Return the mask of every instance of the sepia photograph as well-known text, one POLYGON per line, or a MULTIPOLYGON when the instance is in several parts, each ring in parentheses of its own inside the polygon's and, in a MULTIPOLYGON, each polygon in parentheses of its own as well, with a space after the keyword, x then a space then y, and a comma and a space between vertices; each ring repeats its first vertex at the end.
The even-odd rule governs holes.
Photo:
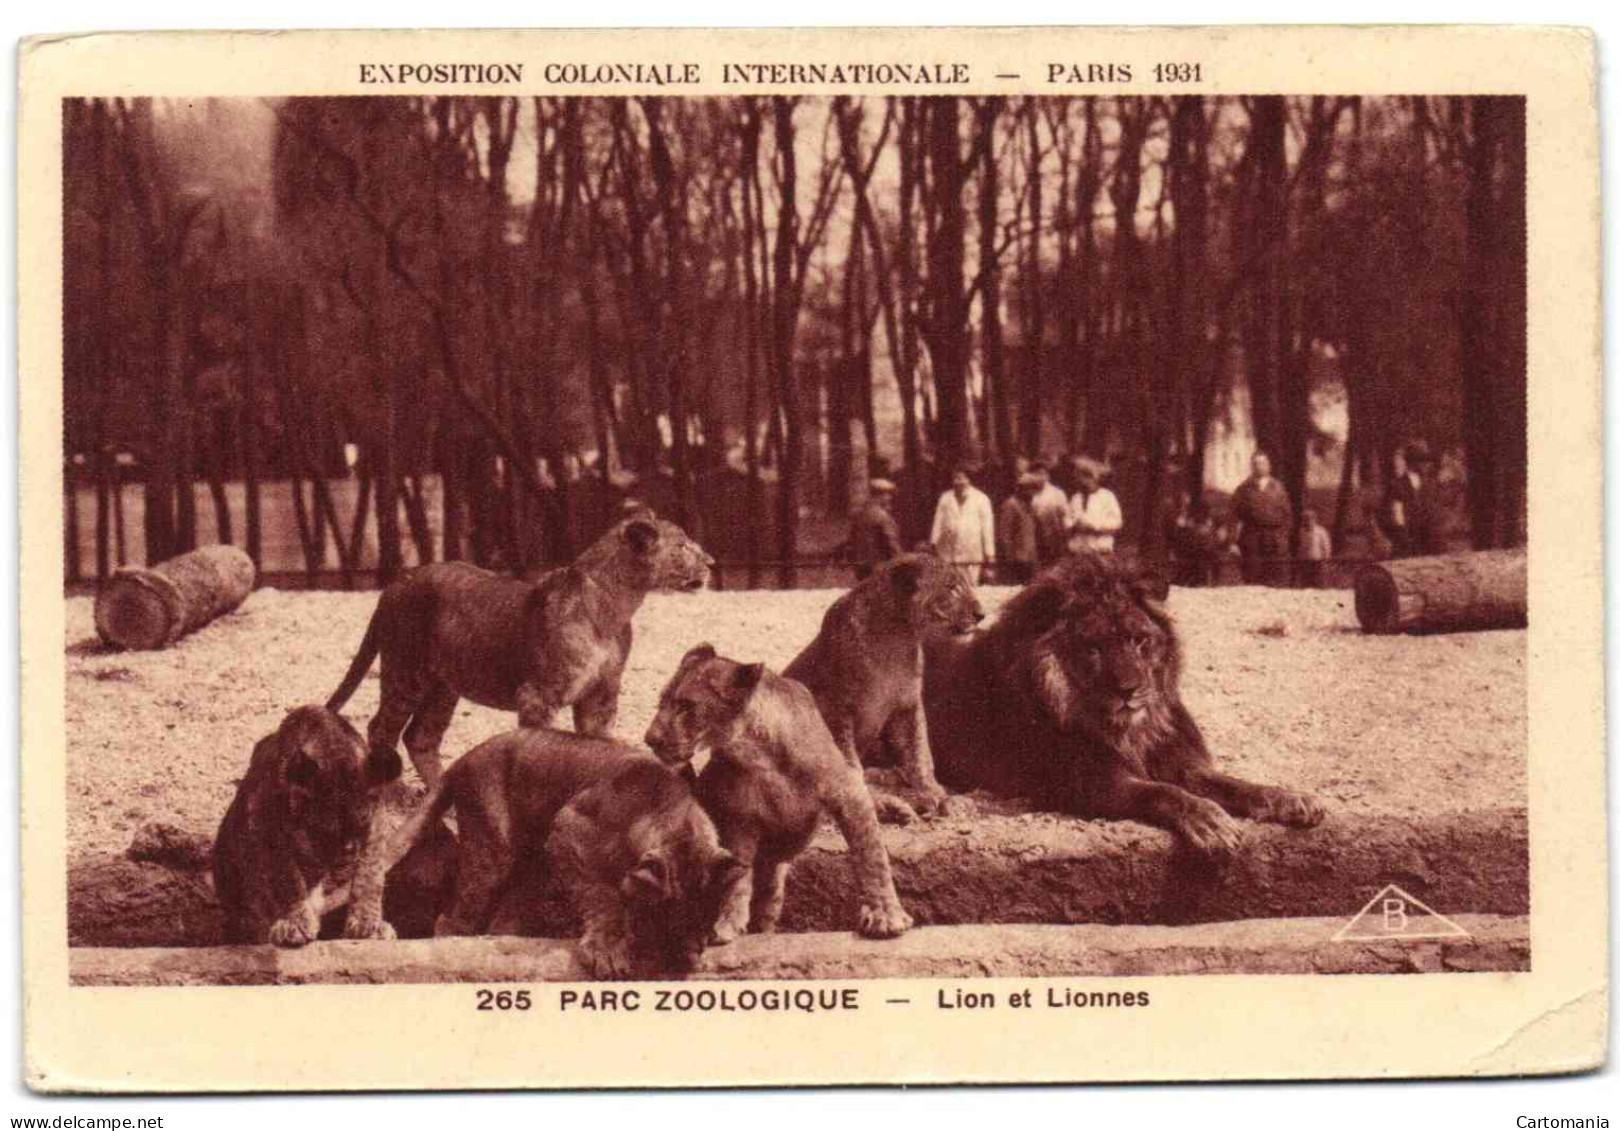
MULTIPOLYGON (((581 975, 946 973, 968 953, 850 947, 926 925, 1189 924, 1306 919, 1312 928, 1206 933, 1212 958, 1152 944, 1115 952, 1115 969, 1414 973, 1529 968, 1525 692, 1526 554, 1525 99, 1499 96, 421 97, 64 101, 64 354, 70 943, 86 947, 301 946, 319 937, 576 936, 581 975), (369 853, 387 854, 378 907, 336 891, 369 853), (1373 898, 1363 938, 1423 936, 1395 953, 1334 937, 1373 898), (818 940, 711 957, 738 938, 806 933, 818 940), (146 756, 104 758, 109 743, 133 740, 146 756)), ((985 935, 982 958, 1023 974, 1066 960, 1016 931, 985 935)), ((113 953, 83 973, 91 982, 143 976, 113 953)))
MULTIPOLYGON (((1517 1002, 1603 932, 1548 940, 1546 867, 1578 890, 1605 855, 1580 818, 1549 834, 1538 789, 1600 794, 1601 653, 1570 650, 1562 714, 1533 676, 1600 550, 1580 492, 1548 489, 1537 450, 1595 490, 1601 452, 1564 425, 1598 428, 1595 363, 1566 370, 1565 421, 1537 426, 1531 388, 1557 390, 1534 312, 1568 284, 1568 345, 1580 359, 1596 272, 1550 280, 1536 258, 1536 217, 1578 214, 1591 164, 1549 179, 1533 156, 1557 133, 1537 116, 1536 84, 1243 81, 1214 54, 1130 46, 1044 52, 1026 32, 1004 56, 850 35, 770 61, 768 33, 648 53, 649 39, 497 33, 483 50, 439 50, 432 40, 309 38, 330 76, 255 95, 205 75, 179 85, 96 79, 47 44, 35 80, 60 194, 38 207, 58 285, 31 291, 60 385, 42 383, 59 427, 59 483, 34 484, 33 526, 61 533, 23 587, 62 706, 25 727, 25 775, 41 764, 25 875, 46 887, 50 992, 204 1018, 208 1000, 277 1005, 391 992, 469 1018, 542 1014, 590 1047, 633 1024, 790 1025, 838 1016, 865 1037, 940 1021, 1171 1018, 1285 985, 1292 1001, 1517 1002)), ((594 1063, 520 1085, 776 1082, 780 1066, 625 1077, 594 1063)), ((906 1080, 848 1047, 806 1078, 906 1080)), ((505 1086, 510 1075, 447 1075, 338 1086, 505 1086)), ((179 39, 152 41, 217 69, 235 56, 179 39)), ((962 1079, 1028 1078, 956 1059, 962 1079)))

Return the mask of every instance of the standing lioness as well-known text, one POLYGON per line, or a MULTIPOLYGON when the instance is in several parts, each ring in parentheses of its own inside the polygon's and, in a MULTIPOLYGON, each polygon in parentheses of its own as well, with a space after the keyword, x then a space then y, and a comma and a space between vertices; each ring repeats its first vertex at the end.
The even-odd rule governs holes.
POLYGON ((460 697, 485 706, 517 712, 520 727, 547 726, 561 708, 572 705, 576 732, 593 735, 608 732, 616 716, 622 674, 632 642, 631 620, 650 590, 692 591, 703 587, 713 560, 677 526, 643 509, 615 526, 571 564, 531 582, 503 577, 458 561, 423 566, 388 587, 382 594, 355 659, 327 707, 339 711, 359 685, 375 657, 381 656, 381 702, 368 728, 368 775, 377 782, 394 780, 402 767, 395 746, 401 736, 419 775, 431 788, 440 777, 439 748, 460 697))

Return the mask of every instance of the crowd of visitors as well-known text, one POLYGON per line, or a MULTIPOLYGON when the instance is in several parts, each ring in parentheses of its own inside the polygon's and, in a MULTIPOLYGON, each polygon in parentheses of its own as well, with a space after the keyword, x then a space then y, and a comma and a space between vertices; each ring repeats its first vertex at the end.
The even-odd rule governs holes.
MULTIPOLYGON (((1044 460, 1020 461, 1007 495, 997 507, 974 480, 974 469, 960 466, 935 504, 929 541, 941 556, 957 565, 969 583, 1025 584, 1045 565, 1077 551, 1112 553, 1125 522, 1117 494, 1103 483, 1107 468, 1095 459, 1077 455, 1057 464, 1068 492, 1054 480, 1054 465, 1044 460)), ((1307 507, 1298 515, 1286 486, 1273 475, 1269 454, 1258 450, 1251 460, 1251 473, 1233 493, 1226 517, 1220 521, 1188 491, 1181 491, 1162 530, 1164 552, 1174 585, 1205 586, 1219 583, 1229 560, 1247 585, 1322 587, 1334 552, 1332 537, 1313 509, 1307 507)), ((1387 490, 1375 519, 1394 557, 1443 552, 1442 516, 1433 460, 1423 444, 1415 442, 1397 451, 1387 490)), ((857 578, 869 576, 876 565, 902 552, 903 539, 894 511, 896 484, 886 477, 871 480, 866 506, 854 517, 849 547, 857 578)))

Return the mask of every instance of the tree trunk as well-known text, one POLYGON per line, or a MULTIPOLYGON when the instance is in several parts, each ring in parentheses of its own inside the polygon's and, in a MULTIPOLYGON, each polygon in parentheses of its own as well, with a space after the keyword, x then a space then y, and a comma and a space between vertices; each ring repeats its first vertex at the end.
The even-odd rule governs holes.
MULTIPOLYGON (((1280 391, 1285 343, 1281 340, 1285 281, 1282 262, 1287 241, 1286 110, 1283 96, 1260 96, 1251 100, 1250 136, 1243 161, 1247 178, 1246 220, 1235 228, 1244 246, 1236 261, 1255 263, 1243 343, 1254 430, 1258 446, 1281 461, 1288 446, 1284 443, 1280 391)), ((1279 477, 1286 481, 1287 467, 1278 466, 1279 477)))
POLYGON ((963 197, 967 170, 961 154, 958 99, 951 97, 927 99, 928 157, 930 174, 926 197, 931 223, 927 241, 926 318, 923 331, 932 366, 932 379, 938 406, 939 431, 935 443, 942 459, 941 471, 954 467, 968 456, 967 374, 969 353, 968 304, 964 286, 965 267, 966 211, 963 197))
POLYGON ((1523 548, 1395 560, 1366 566, 1356 575, 1355 602, 1358 619, 1366 633, 1424 633, 1521 628, 1527 626, 1527 554, 1523 548))
POLYGON ((64 548, 67 579, 71 584, 80 581, 82 571, 80 547, 80 512, 78 496, 78 477, 70 458, 64 470, 63 479, 64 496, 66 503, 66 517, 64 533, 64 548))
POLYGON ((794 269, 798 234, 796 132, 792 121, 794 100, 778 97, 772 99, 776 156, 780 164, 780 204, 773 257, 773 350, 778 403, 783 427, 777 506, 779 572, 784 589, 796 587, 796 564, 801 469, 803 456, 802 417, 795 360, 797 309, 794 269))
POLYGON ((1086 97, 1084 123, 1085 132, 1073 206, 1073 221, 1079 227, 1078 256, 1070 260, 1077 274, 1069 332, 1074 355, 1078 355, 1071 381, 1068 411, 1069 439, 1071 444, 1080 428, 1080 405, 1084 404, 1084 419, 1081 443, 1084 451, 1102 455, 1106 446, 1108 416, 1098 382, 1099 341, 1103 323, 1095 308, 1104 305, 1094 301, 1093 283, 1099 258, 1095 224, 1096 199, 1101 183, 1102 147, 1094 97, 1086 97))
POLYGON ((1018 395, 1019 413, 1019 436, 1023 454, 1032 459, 1041 456, 1044 382, 1045 295, 1041 268, 1044 178, 1042 174, 1036 99, 1028 98, 1023 105, 1028 138, 1028 164, 1030 221, 1026 245, 1028 257, 1022 273, 1023 308, 1020 327, 1025 359, 1018 395))
POLYGON ((258 333, 250 341, 253 347, 251 355, 243 360, 240 372, 242 383, 239 389, 239 410, 237 432, 244 486, 246 551, 257 569, 262 569, 262 515, 260 498, 257 393, 261 367, 259 344, 263 339, 258 333))
POLYGON ((978 216, 979 236, 979 270, 982 276, 981 303, 981 363, 987 412, 991 425, 983 430, 982 440, 987 444, 994 438, 997 457, 1010 462, 1016 450, 1004 372, 1004 346, 1001 316, 1002 280, 997 244, 1000 185, 998 158, 995 151, 994 136, 1002 105, 1001 98, 989 98, 982 102, 977 113, 981 169, 978 216))
POLYGON ((255 577, 253 562, 244 552, 231 546, 215 545, 196 550, 151 568, 120 570, 97 594, 94 613, 98 634, 109 644, 132 650, 160 649, 241 604, 252 589, 255 577))

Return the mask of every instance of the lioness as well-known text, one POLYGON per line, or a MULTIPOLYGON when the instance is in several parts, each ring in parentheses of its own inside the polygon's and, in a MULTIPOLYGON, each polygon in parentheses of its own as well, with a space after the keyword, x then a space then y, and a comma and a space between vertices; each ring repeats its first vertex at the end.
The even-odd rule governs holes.
POLYGON ((1161 580, 1112 555, 1080 554, 1047 570, 1011 600, 991 626, 966 641, 950 641, 928 648, 923 696, 940 779, 952 788, 975 788, 1032 799, 1044 807, 1090 818, 1131 819, 1166 828, 1208 858, 1219 860, 1239 851, 1242 835, 1232 816, 1303 827, 1319 824, 1324 814, 1316 800, 1292 790, 1244 781, 1217 771, 1203 738, 1179 696, 1180 644, 1164 602, 1169 587, 1161 580))
POLYGON ((492 737, 455 762, 409 820, 388 839, 383 859, 386 866, 401 858, 452 808, 457 812, 459 851, 455 897, 434 928, 437 935, 485 934, 521 864, 527 865, 525 879, 534 879, 534 860, 556 870, 584 918, 581 954, 597 978, 689 971, 702 954, 727 895, 747 869, 719 843, 714 825, 694 798, 689 781, 635 748, 615 741, 543 729, 524 729, 492 737))
POLYGON ((806 685, 846 759, 862 766, 880 763, 887 752, 897 763, 904 796, 885 791, 874 794, 880 818, 904 823, 915 818, 917 811, 940 810, 948 796, 936 779, 922 704, 923 643, 968 633, 984 618, 982 607, 959 571, 931 552, 917 552, 887 562, 833 603, 824 616, 817 636, 782 673, 806 685))
MULTIPOLYGON (((341 717, 318 706, 304 706, 289 713, 276 732, 259 741, 216 836, 212 863, 216 895, 224 915, 224 941, 228 944, 273 944, 286 947, 302 946, 322 935, 332 936, 338 924, 327 920, 344 905, 361 848, 369 838, 376 806, 364 774, 365 747, 357 731, 341 717)), ((445 873, 445 841, 454 839, 440 823, 424 831, 423 847, 390 875, 384 897, 394 915, 409 918, 412 910, 442 900, 454 875, 445 873)), ((383 926, 372 933, 392 938, 392 929, 383 926)))
POLYGON ((572 705, 575 729, 582 734, 605 734, 616 717, 621 677, 632 642, 631 620, 650 590, 691 591, 703 587, 713 560, 677 526, 644 509, 621 521, 570 565, 531 582, 502 577, 466 563, 450 562, 422 566, 384 590, 353 663, 326 706, 339 711, 356 689, 376 656, 381 655, 380 705, 368 728, 368 773, 377 783, 394 780, 402 767, 395 747, 401 735, 417 772, 430 788, 440 778, 439 748, 458 701, 462 696, 487 707, 517 711, 520 727, 547 727, 561 708, 572 705))
POLYGON ((781 912, 784 884, 791 861, 809 844, 824 809, 843 832, 861 891, 857 931, 871 937, 895 937, 913 926, 895 891, 888 858, 860 764, 840 751, 807 689, 796 681, 770 672, 761 664, 743 664, 718 656, 712 646, 704 643, 688 651, 665 688, 644 741, 666 764, 682 765, 704 746, 713 753, 697 780, 697 795, 719 830, 721 843, 752 869, 734 889, 715 929, 715 941, 726 942, 749 930, 759 933, 774 931, 781 912))

